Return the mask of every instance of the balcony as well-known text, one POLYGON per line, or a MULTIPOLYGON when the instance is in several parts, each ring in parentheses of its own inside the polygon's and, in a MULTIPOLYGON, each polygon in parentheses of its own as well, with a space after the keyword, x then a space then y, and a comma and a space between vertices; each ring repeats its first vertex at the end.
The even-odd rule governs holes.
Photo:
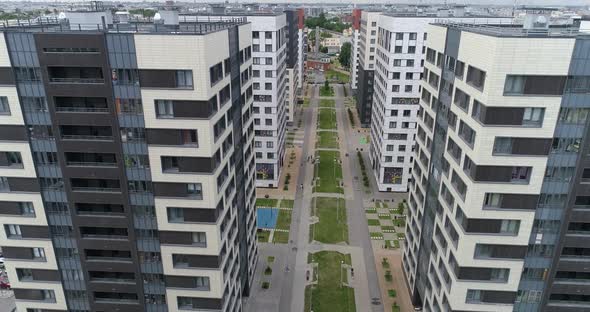
POLYGON ((68 84, 104 84, 104 79, 102 69, 98 67, 47 67, 48 71, 49 81, 53 83, 68 84))
POLYGON ((61 136, 63 140, 81 140, 104 141, 112 141, 113 139, 112 130, 110 126, 96 126, 68 125, 64 125, 60 127, 61 136))
POLYGON ((121 191, 120 186, 119 180, 107 179, 95 179, 75 178, 71 178, 71 187, 72 191, 87 192, 102 192, 117 193, 121 191))

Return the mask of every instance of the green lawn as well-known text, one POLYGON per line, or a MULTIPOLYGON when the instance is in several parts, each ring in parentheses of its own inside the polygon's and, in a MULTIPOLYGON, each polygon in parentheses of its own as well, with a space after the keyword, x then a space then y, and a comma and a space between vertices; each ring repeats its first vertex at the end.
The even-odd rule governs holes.
POLYGON ((338 136, 337 132, 329 131, 318 131, 317 134, 318 140, 316 146, 318 148, 338 148, 339 146, 337 139, 338 141, 338 136))
POLYGON ((369 226, 380 226, 380 224, 379 220, 375 219, 368 219, 367 221, 369 226))
POLYGON ((342 168, 340 163, 340 155, 338 151, 331 151, 321 150, 317 152, 317 157, 320 158, 314 169, 315 173, 315 183, 314 192, 327 193, 343 193, 343 187, 339 186, 342 179, 342 168))
POLYGON ((257 238, 258 242, 264 242, 264 243, 268 242, 269 237, 270 233, 269 231, 263 230, 258 230, 257 233, 257 238))
POLYGON ((320 99, 319 106, 319 107, 326 108, 335 108, 335 101, 331 99, 320 99))
MULTIPOLYGON (((285 210, 281 209, 278 214, 277 221, 275 228, 280 229, 288 230, 290 229, 291 219, 291 211, 289 210, 285 210)), ((277 233, 276 231, 275 234, 277 233)))
POLYGON ((315 204, 312 208, 312 215, 319 217, 319 222, 312 225, 311 228, 310 239, 324 243, 333 243, 348 242, 348 232, 346 212, 345 201, 341 197, 340 199, 320 197, 314 198, 315 204))
POLYGON ((395 231, 395 227, 393 226, 389 226, 383 225, 385 226, 381 226, 382 231, 395 231))
POLYGON ((327 88, 326 89, 323 85, 321 88, 320 86, 320 96, 322 96, 329 97, 334 96, 334 91, 332 86, 330 86, 327 88))
POLYGON ((284 199, 282 199, 280 203, 280 208, 293 208, 294 204, 294 200, 284 199))
POLYGON ((261 198, 257 198, 256 201, 256 207, 278 207, 278 199, 271 199, 261 198))
POLYGON ((328 109, 324 108, 323 109, 319 109, 318 124, 318 129, 323 130, 336 130, 337 128, 336 115, 336 111, 332 109, 328 109))
POLYGON ((347 83, 350 81, 350 77, 349 75, 342 72, 337 71, 333 70, 328 70, 325 74, 326 79, 343 83, 347 83))
POLYGON ((404 227, 405 225, 405 219, 400 217, 401 218, 397 218, 392 220, 394 225, 400 227, 404 227))
POLYGON ((285 232, 275 231, 273 235, 273 243, 276 243, 287 244, 289 239, 289 232, 285 232))
POLYGON ((313 311, 316 312, 330 312, 334 311, 343 312, 352 312, 356 311, 354 296, 354 291, 352 288, 340 286, 343 272, 341 268, 342 261, 347 261, 347 257, 341 253, 330 251, 323 251, 312 254, 312 262, 318 262, 319 277, 318 284, 313 286, 308 286, 305 293, 305 312, 313 311))

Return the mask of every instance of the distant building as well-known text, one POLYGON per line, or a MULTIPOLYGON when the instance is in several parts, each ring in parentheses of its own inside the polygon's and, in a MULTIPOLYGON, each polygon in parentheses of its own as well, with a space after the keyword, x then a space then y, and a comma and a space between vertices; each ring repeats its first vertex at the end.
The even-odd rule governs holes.
POLYGON ((308 54, 306 62, 306 69, 316 69, 329 70, 330 66, 330 56, 326 54, 313 52, 308 54))

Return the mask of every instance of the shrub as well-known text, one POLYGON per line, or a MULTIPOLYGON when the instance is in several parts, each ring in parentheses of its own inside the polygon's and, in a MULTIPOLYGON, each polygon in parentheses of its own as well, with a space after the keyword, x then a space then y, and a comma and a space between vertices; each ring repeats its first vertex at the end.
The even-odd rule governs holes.
POLYGON ((270 287, 270 283, 268 282, 263 282, 262 284, 262 288, 265 289, 269 289, 270 287))
POLYGON ((270 275, 272 274, 272 270, 270 266, 267 266, 264 272, 264 275, 270 275))
POLYGON ((385 278, 387 282, 391 282, 393 279, 391 272, 392 271, 387 270, 385 274, 385 278))

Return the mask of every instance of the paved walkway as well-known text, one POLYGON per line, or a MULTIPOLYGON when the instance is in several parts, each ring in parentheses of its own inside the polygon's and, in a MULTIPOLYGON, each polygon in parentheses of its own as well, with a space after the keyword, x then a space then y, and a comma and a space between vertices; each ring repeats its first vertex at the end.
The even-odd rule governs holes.
MULTIPOLYGON (((355 293, 356 312, 384 312, 384 307, 380 303, 382 298, 372 245, 370 239, 364 211, 364 203, 372 201, 377 192, 367 194, 362 185, 356 150, 361 147, 360 138, 368 134, 351 127, 344 101, 343 85, 333 85, 335 91, 336 111, 339 141, 339 150, 341 155, 344 186, 344 194, 312 193, 313 165, 305 161, 308 156, 313 155, 315 151, 317 116, 320 84, 312 86, 310 105, 303 109, 303 113, 298 116, 304 120, 300 130, 304 130, 303 141, 299 156, 304 162, 297 162, 300 171, 296 179, 296 185, 304 185, 303 189, 296 187, 295 199, 288 245, 260 244, 259 250, 260 256, 253 288, 250 298, 246 299, 245 311, 281 311, 302 312, 304 308, 306 273, 309 267, 307 261, 308 254, 324 250, 336 251, 351 255, 354 277, 349 282, 355 293), (309 226, 313 220, 310 216, 312 198, 316 196, 345 198, 349 231, 349 245, 315 243, 309 243, 309 226), (274 256, 273 272, 270 277, 263 275, 267 256, 274 256), (270 289, 262 290, 259 283, 270 279, 271 285, 270 289), (373 300, 380 304, 372 304, 373 300)), ((366 164, 368 167, 368 143, 362 146, 366 164)))

